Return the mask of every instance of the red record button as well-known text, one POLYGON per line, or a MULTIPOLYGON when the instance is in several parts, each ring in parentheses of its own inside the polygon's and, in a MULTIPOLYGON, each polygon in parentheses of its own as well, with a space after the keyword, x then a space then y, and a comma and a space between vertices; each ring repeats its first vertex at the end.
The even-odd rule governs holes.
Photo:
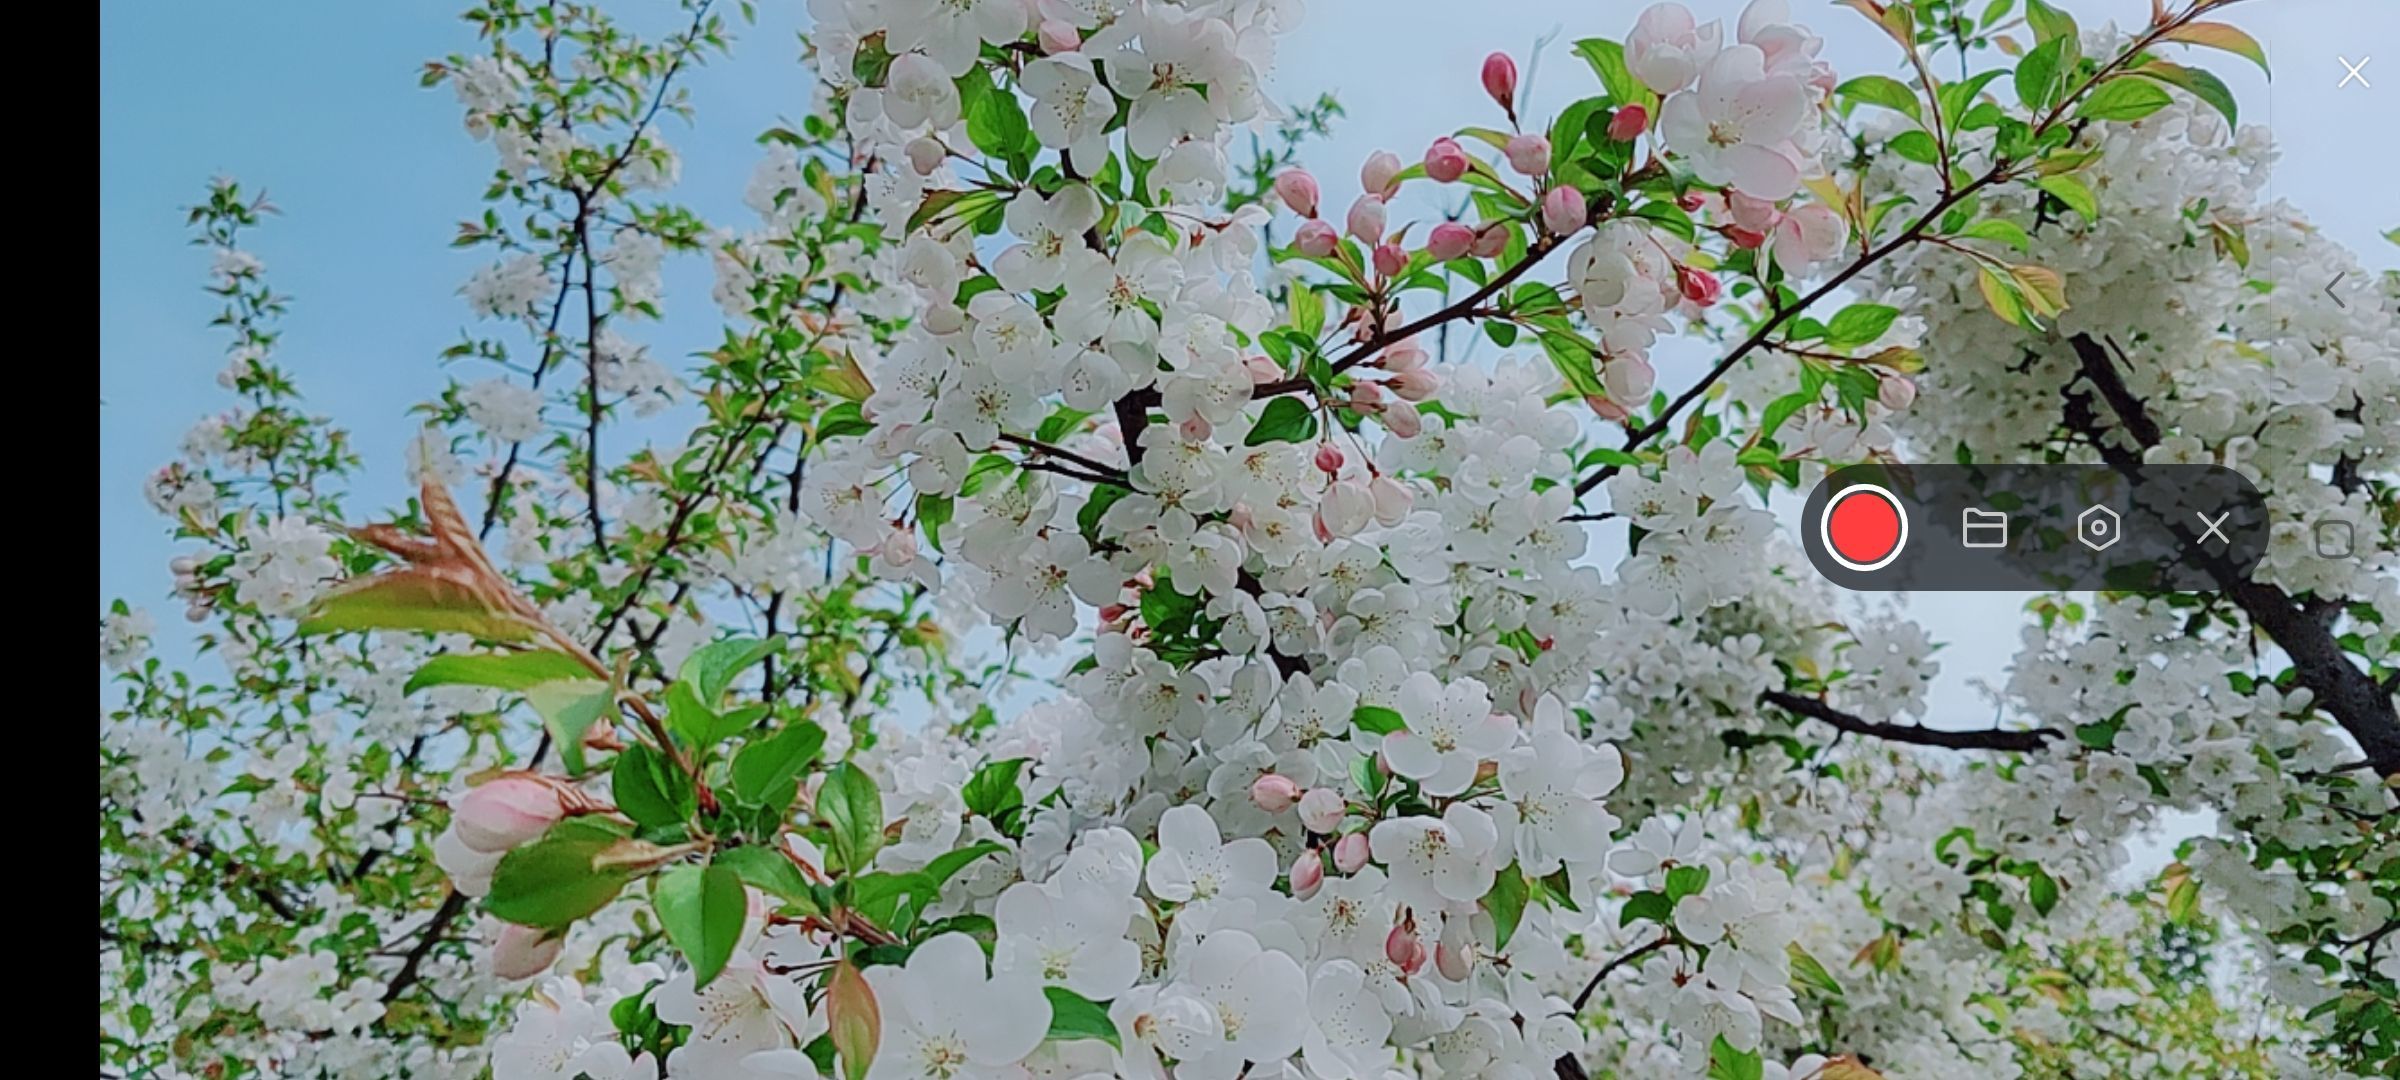
POLYGON ((1888 489, 1872 484, 1858 484, 1843 489, 1829 500, 1820 521, 1820 538, 1826 551, 1841 565, 1855 571, 1873 571, 1891 563, 1904 550, 1908 537, 1907 513, 1899 501, 1888 489))

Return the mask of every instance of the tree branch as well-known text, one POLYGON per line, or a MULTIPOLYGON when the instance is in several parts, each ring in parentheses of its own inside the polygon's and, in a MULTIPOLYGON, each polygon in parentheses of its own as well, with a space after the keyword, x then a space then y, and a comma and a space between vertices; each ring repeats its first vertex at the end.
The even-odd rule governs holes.
POLYGON ((1846 732, 1895 742, 1948 749, 2036 753, 2052 740, 2063 738, 2060 732, 2046 728, 2026 730, 1987 729, 1956 731, 1914 725, 1871 721, 1834 708, 1821 701, 1779 690, 1763 693, 1761 701, 1846 732))
MULTIPOLYGON (((2400 722, 2391 693, 2348 659, 2329 625, 2279 587, 2250 578, 2219 557, 2199 561, 2224 592, 2291 658, 2299 683, 2311 690, 2316 705, 2330 715, 2355 739, 2378 775, 2400 775, 2400 722)), ((2091 393, 2077 391, 2073 382, 2065 389, 2065 424, 2092 444, 2106 462, 2122 474, 2138 468, 2143 455, 2105 441, 2108 433, 2091 404, 2094 392, 2116 418, 2119 430, 2144 451, 2158 444, 2164 431, 2122 378, 2108 349, 2086 334, 2076 334, 2069 342, 2080 362, 2080 382, 2091 386, 2091 393)))
POLYGON ((466 910, 466 895, 452 888, 419 934, 417 942, 404 957, 401 968, 387 986, 381 1000, 386 1006, 397 1000, 420 976, 422 962, 443 936, 444 930, 466 910))
MULTIPOLYGON (((1529 248, 1521 260, 1463 299, 1397 329, 1380 333, 1350 350, 1331 365, 1331 373, 1338 375, 1367 361, 1385 349, 1428 329, 1442 326, 1457 319, 1490 313, 1476 310, 1483 302, 1511 284, 1564 245, 1564 237, 1545 236, 1529 248)), ((1313 384, 1303 375, 1263 384, 1253 388, 1253 399, 1258 400, 1303 391, 1313 384)))

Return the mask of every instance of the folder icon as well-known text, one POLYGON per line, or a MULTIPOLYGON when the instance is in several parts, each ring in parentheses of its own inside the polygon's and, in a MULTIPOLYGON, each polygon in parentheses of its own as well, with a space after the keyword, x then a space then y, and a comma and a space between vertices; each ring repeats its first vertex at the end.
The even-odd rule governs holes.
POLYGON ((2009 545, 2009 519, 2002 511, 1988 511, 1969 507, 1962 510, 1962 538, 1964 547, 1970 549, 2006 549, 2009 545))

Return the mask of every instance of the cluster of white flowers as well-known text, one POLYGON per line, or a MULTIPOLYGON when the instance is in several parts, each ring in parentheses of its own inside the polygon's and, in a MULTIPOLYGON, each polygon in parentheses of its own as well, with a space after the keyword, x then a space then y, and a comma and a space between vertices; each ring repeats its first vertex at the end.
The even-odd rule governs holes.
MULTIPOLYGON (((2391 793, 2341 778, 2358 752, 2304 687, 2277 685, 2230 618, 2187 596, 2054 601, 1992 699, 2029 723, 2003 763, 1962 764, 1841 737, 1923 734, 1938 645, 1907 619, 1837 603, 1781 535, 1766 495, 1860 460, 2097 456, 2068 429, 2076 332, 2120 343, 2163 436, 2147 447, 2113 424, 2105 446, 2240 468, 2267 492, 2277 536, 2261 572, 2388 666, 2400 613, 2388 479, 2400 442, 2400 302, 2288 207, 2256 205, 2266 143, 2191 102, 2078 130, 2079 175, 2107 212, 2062 214, 2027 184, 1993 184, 1974 211, 2016 230, 2073 301, 2042 330, 1994 317, 1963 243, 1895 244, 1852 285, 1886 316, 1839 345, 1793 332, 1783 290, 1878 231, 1859 208, 1935 206, 1955 180, 1897 153, 1867 155, 1858 196, 1829 148, 1921 130, 1843 110, 1819 37, 1764 0, 1727 28, 1663 3, 1635 20, 1611 99, 1576 136, 1658 161, 1598 178, 1538 131, 1488 132, 1493 162, 1438 138, 1420 167, 1377 153, 1337 229, 1309 176, 1243 177, 1235 141, 1280 114, 1263 92, 1296 0, 810 0, 822 96, 749 178, 746 229, 634 227, 542 257, 517 244, 465 286, 472 310, 531 332, 589 377, 454 386, 414 460, 422 478, 474 477, 496 503, 478 531, 555 637, 579 644, 603 703, 509 746, 518 686, 417 686, 429 658, 478 651, 466 637, 379 635, 355 649, 284 650, 278 621, 307 613, 352 558, 323 504, 269 510, 222 475, 265 472, 279 494, 313 486, 251 433, 263 403, 201 422, 148 494, 219 550, 177 563, 177 589, 238 678, 306 681, 242 744, 200 761, 157 700, 102 721, 103 796, 136 814, 119 860, 216 843, 264 865, 327 868, 306 897, 213 861, 103 889, 146 934, 255 932, 259 907, 320 930, 213 969, 215 1003, 257 1017, 219 1045, 297 1075, 806 1078, 857 1066, 860 1000, 873 1001, 869 1079, 1312 1080, 1572 1076, 1589 1057, 1623 1074, 1928 1077, 2212 1068, 2197 1052, 2132 1043, 2145 1024, 2274 1034, 2240 1070, 2322 1071, 2294 1012, 2398 974, 2390 887, 2316 865, 2392 865, 2391 793), (821 759, 766 827, 694 797, 607 871, 773 864, 701 938, 732 940, 707 966, 663 886, 610 891, 550 929, 499 921, 512 855, 574 826, 642 820, 641 754, 738 796, 754 748, 708 763, 720 704, 743 732, 822 730, 821 759), (589 393, 590 427, 700 399, 710 417, 689 442, 568 469, 535 459, 549 395, 589 393), (708 256, 727 341, 691 380, 619 328, 655 312, 670 251, 708 256), (1692 413, 1653 404, 1657 339, 1741 322, 1783 335, 1736 357, 1692 413), (1526 348, 1440 370, 1408 314, 1440 279, 1464 292, 1509 275, 1463 307, 1526 348), (2177 995, 2156 972, 2215 915, 2244 930, 2217 977, 2276 988, 2286 1004, 2177 995), (2221 815, 2151 893, 2118 893, 2128 843, 2171 809, 2221 815), (764 625, 766 673, 690 700, 684 665, 735 620, 764 625), (1410 242, 1397 192, 1474 176, 1477 216, 1410 242), (867 783, 880 813, 865 857, 819 844, 867 783), (573 342, 545 328, 577 275, 612 288, 573 342), (425 1031, 416 993, 492 1025, 488 1045, 425 1031), (252 894, 165 915, 164 895, 207 875, 252 894), (2333 517, 2361 538, 2356 560, 2311 558, 2306 530, 2333 517), (1288 249, 1265 251, 1270 196, 1303 220, 1288 249), (669 718, 636 731, 607 721, 657 690, 669 718), (895 683, 929 702, 915 727, 880 713, 895 683), (903 892, 887 930, 865 916, 869 888, 903 892), (552 749, 620 763, 562 777, 552 749), (1563 251, 1563 288, 1516 276, 1563 251), (1269 257, 1335 276, 1261 273, 1269 257)), ((603 203, 674 179, 675 155, 639 127, 597 178, 586 138, 524 104, 560 90, 503 51, 449 68, 471 132, 494 140, 504 174, 603 203)), ((149 620, 127 609, 103 617, 102 661, 138 680, 149 620)), ((137 1041, 167 998, 137 988, 103 1028, 137 1041)), ((1964 170, 1991 161, 1999 124, 1943 132, 1964 170)), ((1516 126, 1515 66, 1500 55, 1482 82, 1516 126)), ((250 288, 261 269, 221 255, 217 279, 250 288)), ((268 357, 247 341, 233 355, 240 387, 268 357)), ((104 947, 104 987, 139 959, 104 947)))

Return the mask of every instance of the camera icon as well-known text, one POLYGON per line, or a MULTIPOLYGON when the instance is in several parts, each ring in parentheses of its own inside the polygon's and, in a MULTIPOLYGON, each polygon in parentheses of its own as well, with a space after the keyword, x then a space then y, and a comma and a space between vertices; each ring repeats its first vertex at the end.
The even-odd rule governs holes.
POLYGON ((2120 540, 2122 535, 2122 526, 2120 518, 2116 511, 2106 505, 2095 504, 2083 510, 2077 519, 2077 540, 2095 552, 2108 549, 2120 540))

